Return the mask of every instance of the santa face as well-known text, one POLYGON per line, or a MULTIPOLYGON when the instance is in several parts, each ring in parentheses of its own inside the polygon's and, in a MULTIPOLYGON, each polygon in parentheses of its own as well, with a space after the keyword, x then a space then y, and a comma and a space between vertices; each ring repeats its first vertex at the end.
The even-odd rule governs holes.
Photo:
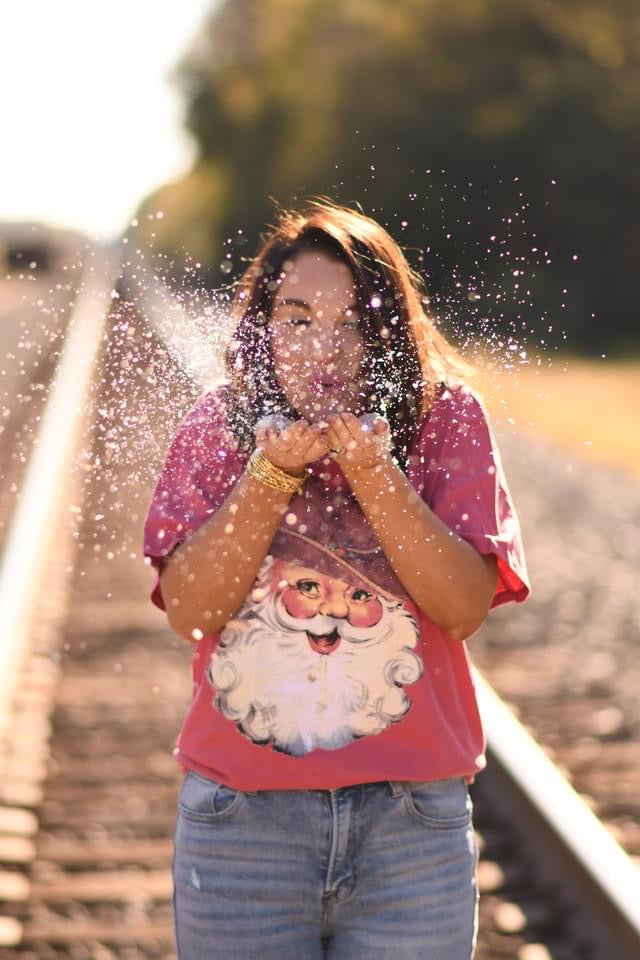
POLYGON ((415 622, 399 601, 385 599, 358 584, 326 576, 313 568, 296 566, 267 556, 254 589, 234 620, 225 627, 207 673, 216 691, 215 706, 251 740, 299 757, 316 748, 336 749, 361 736, 379 733, 405 715, 411 704, 403 688, 420 678, 423 664, 414 651, 419 636, 415 622))
POLYGON ((379 599, 372 593, 364 588, 352 585, 343 580, 337 580, 312 569, 276 562, 276 574, 281 577, 280 586, 284 585, 281 594, 283 607, 293 620, 306 621, 303 625, 312 649, 321 654, 329 654, 336 650, 340 640, 338 623, 328 633, 318 632, 311 627, 322 627, 327 617, 337 622, 344 620, 352 627, 373 627, 381 621, 384 611, 379 599))

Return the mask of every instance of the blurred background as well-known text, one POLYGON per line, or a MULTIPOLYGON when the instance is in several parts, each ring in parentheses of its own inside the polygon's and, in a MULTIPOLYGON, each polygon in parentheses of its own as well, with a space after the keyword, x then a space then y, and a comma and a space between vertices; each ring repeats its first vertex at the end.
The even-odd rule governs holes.
POLYGON ((640 184, 640 11, 630 0, 532 0, 461 0, 457 4, 419 0, 217 0, 184 0, 179 9, 140 0, 98 6, 63 0, 54 7, 44 1, 4 10, 0 69, 6 91, 0 208, 6 267, 15 282, 0 284, 0 303, 25 298, 25 284, 16 283, 16 268, 34 262, 25 233, 40 224, 107 241, 132 236, 177 290, 227 288, 255 250, 259 235, 281 207, 318 193, 355 205, 385 223, 427 282, 433 314, 458 343, 488 352, 502 374, 510 370, 500 398, 525 428, 532 419, 562 442, 594 447, 606 459, 637 467, 627 409, 639 401, 635 365, 640 345, 635 277, 640 235, 636 205, 640 184))

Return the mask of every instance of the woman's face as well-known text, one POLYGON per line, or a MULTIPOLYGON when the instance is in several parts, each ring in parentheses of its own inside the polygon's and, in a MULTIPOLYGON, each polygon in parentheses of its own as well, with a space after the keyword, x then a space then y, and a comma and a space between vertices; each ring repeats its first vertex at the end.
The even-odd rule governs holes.
POLYGON ((348 265, 325 254, 304 251, 285 263, 285 276, 276 291, 270 324, 271 347, 278 381, 288 401, 301 416, 313 422, 333 413, 348 411, 357 415, 365 410, 359 390, 359 379, 364 353, 364 342, 360 327, 360 317, 353 275, 348 265))

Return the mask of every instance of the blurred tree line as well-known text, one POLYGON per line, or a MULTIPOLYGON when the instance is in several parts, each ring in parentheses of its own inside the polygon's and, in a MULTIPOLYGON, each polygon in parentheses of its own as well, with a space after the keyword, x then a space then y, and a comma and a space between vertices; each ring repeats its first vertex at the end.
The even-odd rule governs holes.
POLYGON ((631 280, 638 268, 639 238, 637 203, 640 192, 640 6, 636 0, 253 0, 222 0, 214 9, 176 75, 185 99, 187 124, 198 144, 198 159, 189 175, 149 196, 141 211, 141 227, 180 273, 189 254, 203 265, 205 282, 218 286, 234 278, 255 250, 261 230, 275 218, 276 203, 286 206, 308 195, 323 194, 360 207, 386 225, 427 280, 434 312, 463 339, 471 329, 513 334, 519 342, 560 344, 589 353, 639 351, 637 296, 631 280), (160 208, 164 219, 149 219, 160 208))

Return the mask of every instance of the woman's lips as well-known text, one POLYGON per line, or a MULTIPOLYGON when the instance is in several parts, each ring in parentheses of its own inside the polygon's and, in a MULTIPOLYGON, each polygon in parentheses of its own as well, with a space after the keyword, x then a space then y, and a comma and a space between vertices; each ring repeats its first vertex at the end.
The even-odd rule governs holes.
POLYGON ((336 628, 331 633, 323 635, 317 635, 306 631, 309 643, 312 650, 321 654, 326 655, 335 651, 338 647, 340 643, 340 637, 336 628))
POLYGON ((313 385, 314 390, 322 395, 324 395, 339 392, 343 390, 345 386, 345 382, 328 378, 325 380, 316 381, 313 385))

